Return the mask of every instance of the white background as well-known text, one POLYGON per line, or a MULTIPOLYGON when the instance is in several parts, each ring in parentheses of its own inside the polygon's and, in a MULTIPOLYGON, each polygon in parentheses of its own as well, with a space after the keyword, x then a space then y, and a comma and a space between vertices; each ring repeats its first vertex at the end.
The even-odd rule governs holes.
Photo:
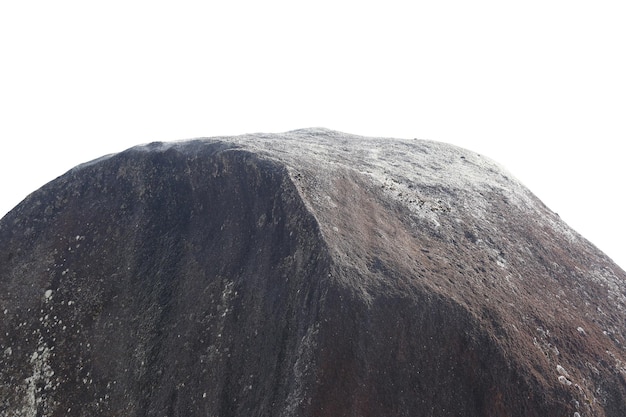
POLYGON ((355 134, 440 140, 468 148, 495 159, 523 182, 566 221, 624 267, 626 263, 624 200, 624 155, 621 148, 626 136, 626 7, 624 1, 377 1, 170 1, 23 1, 0 2, 0 216, 8 211, 32 191, 80 163, 145 142, 258 132, 278 132, 307 127, 325 127, 355 134))

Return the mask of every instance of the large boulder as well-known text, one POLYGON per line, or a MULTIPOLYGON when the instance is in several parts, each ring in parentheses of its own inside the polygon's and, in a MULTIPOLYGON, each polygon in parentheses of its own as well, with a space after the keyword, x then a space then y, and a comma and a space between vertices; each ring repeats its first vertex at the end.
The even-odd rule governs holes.
POLYGON ((626 417, 626 274, 599 250, 574 231, 501 167, 475 152, 431 141, 365 138, 322 129, 309 129, 280 134, 260 134, 143 145, 77 167, 30 195, 0 221, 0 416, 359 416, 626 417))

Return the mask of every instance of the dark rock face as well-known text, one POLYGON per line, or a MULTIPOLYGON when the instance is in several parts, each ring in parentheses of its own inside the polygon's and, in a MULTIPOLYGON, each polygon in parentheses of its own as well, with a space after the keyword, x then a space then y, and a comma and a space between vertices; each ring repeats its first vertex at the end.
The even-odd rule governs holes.
POLYGON ((511 416, 626 416, 626 274, 495 164, 471 152, 435 142, 362 138, 318 128, 277 135, 254 135, 142 146, 77 167, 34 193, 0 221, 0 416, 511 416))

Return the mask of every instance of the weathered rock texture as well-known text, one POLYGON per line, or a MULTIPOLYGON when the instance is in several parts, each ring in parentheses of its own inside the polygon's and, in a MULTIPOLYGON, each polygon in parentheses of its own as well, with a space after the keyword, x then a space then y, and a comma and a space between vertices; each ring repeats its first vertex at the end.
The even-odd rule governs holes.
POLYGON ((626 275, 612 261, 566 225, 504 170, 476 153, 434 142, 363 138, 315 128, 278 135, 262 134, 141 146, 79 166, 35 192, 0 221, 0 416, 462 416, 467 417, 626 416, 626 275))

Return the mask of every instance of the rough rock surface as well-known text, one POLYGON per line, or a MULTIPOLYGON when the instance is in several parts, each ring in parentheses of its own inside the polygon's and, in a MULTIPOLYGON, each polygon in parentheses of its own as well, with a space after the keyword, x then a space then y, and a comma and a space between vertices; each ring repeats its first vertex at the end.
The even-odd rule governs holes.
POLYGON ((0 416, 364 416, 626 417, 626 274, 495 163, 473 152, 431 141, 364 138, 321 129, 308 129, 281 134, 261 134, 144 145, 82 165, 37 190, 0 221, 0 416))

